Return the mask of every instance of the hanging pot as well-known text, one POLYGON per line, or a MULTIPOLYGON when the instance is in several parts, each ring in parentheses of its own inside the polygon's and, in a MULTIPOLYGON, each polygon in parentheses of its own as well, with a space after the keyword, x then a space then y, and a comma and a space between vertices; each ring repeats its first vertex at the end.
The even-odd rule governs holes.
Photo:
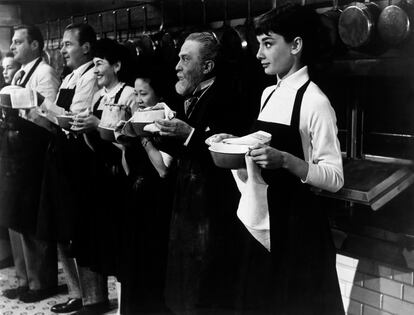
POLYGON ((249 51, 254 58, 257 53, 259 46, 254 29, 254 21, 252 15, 252 0, 247 0, 247 14, 245 24, 237 26, 236 29, 241 39, 242 50, 249 51))
POLYGON ((50 22, 48 21, 46 21, 46 41, 46 46, 44 50, 43 51, 43 57, 44 61, 48 63, 50 66, 52 59, 52 55, 51 51, 49 47, 50 41, 50 22))
POLYGON ((166 1, 162 0, 160 4, 161 6, 161 15, 162 21, 158 32, 153 36, 155 43, 158 55, 168 64, 175 64, 177 60, 177 54, 178 52, 172 35, 166 30, 165 25, 165 2, 166 1))
POLYGON ((118 34, 118 23, 117 12, 115 9, 112 13, 113 21, 113 26, 114 40, 119 41, 120 41, 120 34, 118 34))
POLYGON ((327 50, 327 54, 330 55, 337 51, 341 50, 344 46, 339 36, 338 25, 340 17, 342 13, 338 6, 338 0, 333 0, 333 8, 321 14, 321 22, 325 27, 328 33, 327 35, 328 45, 327 50))
POLYGON ((153 56, 154 51, 155 49, 155 45, 147 29, 148 23, 148 18, 147 9, 146 5, 143 5, 142 8, 144 15, 144 20, 143 29, 142 33, 137 36, 134 40, 134 43, 136 50, 137 55, 141 57, 146 57, 153 56))
POLYGON ((380 9, 377 4, 370 2, 367 3, 355 2, 344 9, 339 18, 338 31, 341 39, 348 47, 355 48, 367 47, 371 45, 375 42, 375 30, 378 17, 380 13, 380 9))
POLYGON ((242 40, 235 28, 232 27, 228 18, 228 0, 224 0, 224 15, 223 24, 221 28, 214 30, 217 38, 221 45, 221 51, 223 59, 228 66, 233 67, 231 66, 238 67, 238 64, 241 59, 243 50, 242 49, 242 40))
POLYGON ((396 46, 404 42, 408 37, 411 33, 412 27, 413 7, 405 1, 399 1, 398 3, 392 4, 392 0, 389 0, 388 6, 383 9, 379 16, 377 26, 379 35, 384 42, 391 46, 396 46))
POLYGON ((178 28, 173 32, 171 32, 171 34, 174 44, 175 49, 177 53, 182 45, 187 34, 185 30, 184 21, 184 5, 183 0, 179 0, 178 4, 179 12, 179 18, 180 24, 178 28))

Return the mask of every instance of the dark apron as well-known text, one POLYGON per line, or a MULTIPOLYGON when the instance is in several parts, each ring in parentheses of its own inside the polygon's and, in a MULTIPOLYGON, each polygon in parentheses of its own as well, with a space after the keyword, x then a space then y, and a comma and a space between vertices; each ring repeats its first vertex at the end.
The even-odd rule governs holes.
MULTIPOLYGON (((71 133, 67 135, 60 129, 50 142, 47 151, 45 163, 46 166, 41 187, 40 207, 38 215, 36 234, 39 239, 66 241, 73 239, 82 210, 86 210, 88 205, 84 203, 88 196, 88 188, 85 188, 86 183, 83 179, 84 174, 88 174, 90 170, 92 153, 85 143, 82 136, 77 136, 71 133)), ((58 99, 55 103, 69 111, 76 90, 76 86, 72 89, 60 89, 58 99)), ((82 74, 83 75, 94 67, 92 63, 82 74)))
MULTIPOLYGON (((100 119, 102 115, 103 110, 98 110, 100 103, 103 97, 102 95, 95 103, 93 107, 93 114, 100 119)), ((119 100, 126 85, 126 83, 117 93, 114 98, 114 103, 117 104, 119 100)))
MULTIPOLYGON (((331 238, 328 220, 317 198, 310 190, 310 186, 301 182, 299 178, 284 169, 280 168, 276 170, 262 170, 263 177, 268 186, 268 199, 270 223, 271 253, 266 252, 265 248, 250 236, 249 250, 251 255, 247 255, 247 272, 250 276, 246 281, 245 309, 250 310, 256 306, 264 313, 296 315, 300 314, 329 315, 344 314, 343 306, 336 271, 336 253, 331 238)), ((300 112, 303 96, 310 81, 308 81, 297 91, 290 126, 258 120, 254 123, 254 131, 262 130, 272 134, 271 146, 282 151, 288 152, 299 158, 304 159, 301 137, 299 132, 300 112)), ((267 104, 273 92, 264 103, 262 110, 267 104)))
MULTIPOLYGON (((44 165, 44 161, 46 150, 52 136, 47 130, 18 116, 18 110, 4 110, 4 118, 0 124, 0 225, 22 232, 34 233, 36 226, 40 192, 40 188, 42 180, 44 165)), ((20 86, 25 87, 42 59, 40 57, 28 73, 25 79, 20 86)))
MULTIPOLYGON (((59 91, 58 99, 56 101, 56 105, 63 108, 67 111, 71 110, 70 109, 70 106, 72 103, 73 98, 75 94, 76 88, 76 84, 75 87, 71 89, 67 88, 61 88, 59 91)), ((80 75, 82 76, 87 72, 93 68, 95 66, 92 64, 80 75)))

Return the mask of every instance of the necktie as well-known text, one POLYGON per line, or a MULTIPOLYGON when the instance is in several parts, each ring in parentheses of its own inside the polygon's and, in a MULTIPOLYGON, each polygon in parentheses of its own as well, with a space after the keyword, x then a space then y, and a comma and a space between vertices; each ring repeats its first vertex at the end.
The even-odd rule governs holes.
POLYGON ((26 71, 22 70, 18 72, 17 72, 15 76, 16 76, 15 84, 17 85, 21 84, 21 82, 25 74, 25 72, 26 71))
POLYGON ((187 98, 184 102, 184 110, 187 117, 190 115, 193 110, 195 105, 198 100, 198 96, 194 96, 187 98))

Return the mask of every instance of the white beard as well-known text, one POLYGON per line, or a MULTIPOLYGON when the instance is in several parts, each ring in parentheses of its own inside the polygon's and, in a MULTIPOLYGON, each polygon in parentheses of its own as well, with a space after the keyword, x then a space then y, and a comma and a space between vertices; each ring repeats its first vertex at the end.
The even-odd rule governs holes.
POLYGON ((185 80, 180 80, 175 84, 175 88, 177 93, 182 96, 184 96, 190 93, 191 93, 191 87, 188 81, 189 80, 183 79, 185 80))

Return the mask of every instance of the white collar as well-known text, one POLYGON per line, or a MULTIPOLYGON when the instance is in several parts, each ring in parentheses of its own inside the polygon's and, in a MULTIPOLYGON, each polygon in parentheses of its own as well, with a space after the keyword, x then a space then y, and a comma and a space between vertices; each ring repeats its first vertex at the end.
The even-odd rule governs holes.
POLYGON ((78 67, 77 69, 73 70, 73 74, 78 74, 80 77, 93 62, 92 59, 91 61, 89 61, 78 67))
POLYGON ((123 82, 118 82, 114 87, 109 90, 107 90, 104 86, 102 90, 102 95, 108 98, 114 98, 119 91, 124 87, 125 83, 123 82))
POLYGON ((287 77, 283 79, 278 78, 278 86, 285 87, 289 87, 294 89, 297 90, 304 84, 309 80, 308 67, 304 66, 297 71, 287 77))
POLYGON ((215 81, 215 77, 212 77, 212 78, 202 81, 196 88, 192 94, 194 95, 195 94, 201 91, 205 90, 211 86, 214 82, 215 81))
POLYGON ((24 65, 20 68, 20 70, 24 70, 26 74, 27 74, 34 65, 39 58, 40 58, 42 57, 38 57, 34 59, 28 63, 24 65))

